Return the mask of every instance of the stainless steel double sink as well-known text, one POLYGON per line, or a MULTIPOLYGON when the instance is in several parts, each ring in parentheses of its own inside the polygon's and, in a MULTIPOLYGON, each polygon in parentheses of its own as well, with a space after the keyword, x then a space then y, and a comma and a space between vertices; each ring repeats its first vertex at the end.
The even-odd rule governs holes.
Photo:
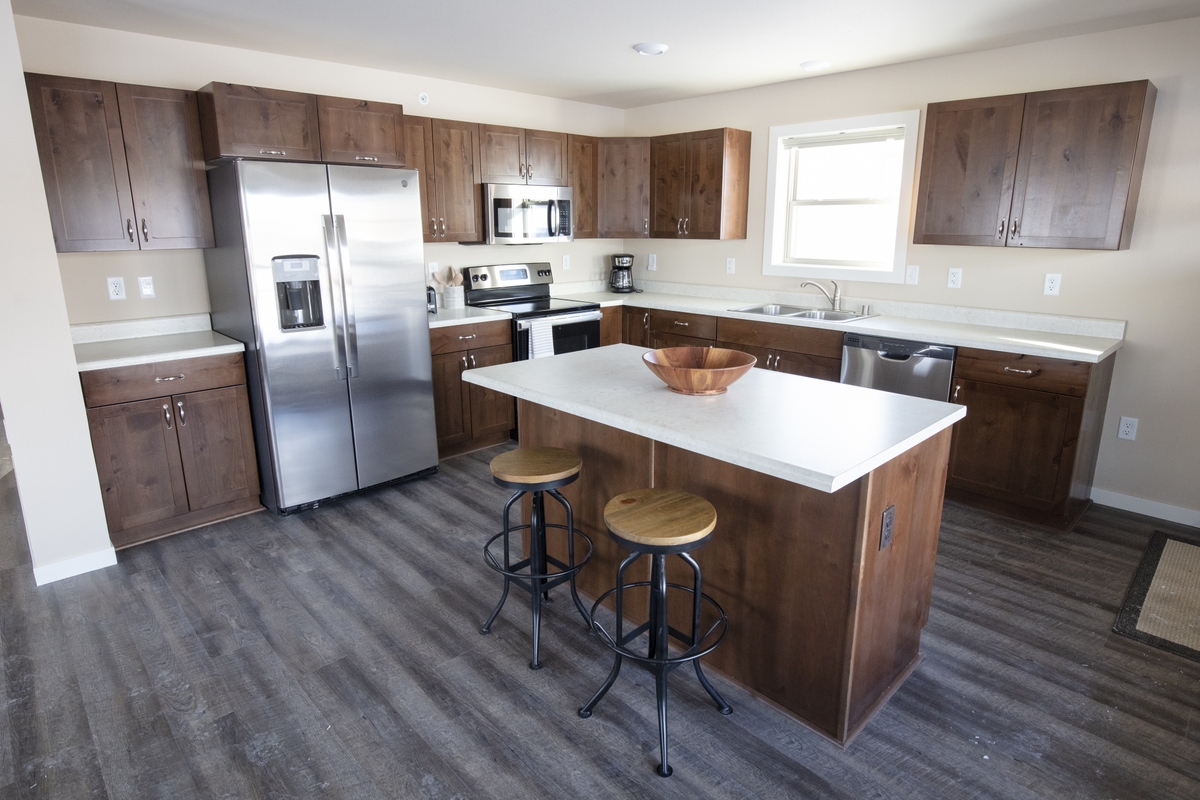
POLYGON ((729 309, 736 312, 800 319, 808 319, 843 322, 859 320, 872 315, 848 311, 840 311, 813 309, 784 305, 768 304, 729 309))

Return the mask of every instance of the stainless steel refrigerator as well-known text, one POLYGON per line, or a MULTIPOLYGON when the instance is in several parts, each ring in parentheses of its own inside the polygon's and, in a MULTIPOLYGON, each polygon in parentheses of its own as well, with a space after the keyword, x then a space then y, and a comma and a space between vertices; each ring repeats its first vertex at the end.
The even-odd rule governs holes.
POLYGON ((208 171, 217 247, 205 251, 213 329, 245 343, 248 382, 265 506, 282 512, 425 471, 437 466, 437 455, 417 173, 411 170, 269 162, 237 161, 208 171))

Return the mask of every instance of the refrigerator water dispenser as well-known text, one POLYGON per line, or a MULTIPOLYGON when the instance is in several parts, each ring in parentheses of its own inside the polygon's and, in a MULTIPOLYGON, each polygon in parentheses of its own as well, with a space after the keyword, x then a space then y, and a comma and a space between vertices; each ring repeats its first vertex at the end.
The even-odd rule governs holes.
POLYGON ((312 255, 286 255, 274 257, 272 261, 279 310, 280 324, 282 330, 321 327, 323 323, 319 271, 319 257, 312 255))

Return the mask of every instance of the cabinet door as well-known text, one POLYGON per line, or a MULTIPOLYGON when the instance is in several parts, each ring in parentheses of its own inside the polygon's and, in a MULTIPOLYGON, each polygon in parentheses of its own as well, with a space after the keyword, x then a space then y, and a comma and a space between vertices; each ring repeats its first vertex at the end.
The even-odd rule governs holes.
POLYGON ((404 130, 405 164, 410 168, 418 170, 421 209, 423 240, 428 242, 437 241, 439 229, 436 223, 436 185, 434 180, 432 119, 407 115, 404 118, 404 130))
POLYGON ((317 104, 322 162, 333 163, 401 167, 410 166, 407 161, 404 140, 405 131, 402 106, 395 104, 318 95, 317 104))
POLYGON ((35 74, 26 74, 26 83, 56 249, 61 252, 120 250, 137 250, 138 242, 134 230, 134 213, 115 84, 35 74))
POLYGON ((714 345, 719 348, 735 350, 747 353, 754 356, 757 360, 755 366, 756 369, 769 369, 773 368, 773 359, 774 353, 770 350, 765 348, 734 342, 718 341, 714 345))
POLYGON ((602 317, 600 324, 600 347, 620 343, 622 340, 624 315, 622 306, 614 306, 601 309, 602 317))
POLYGON ((531 185, 564 186, 567 182, 567 134, 532 130, 527 130, 523 133, 525 137, 526 181, 531 185))
POLYGON ((215 82, 207 85, 198 92, 205 157, 208 160, 243 157, 295 161, 320 161, 319 125, 316 96, 302 93, 215 82))
POLYGON ((136 214, 135 233, 142 249, 205 248, 214 244, 197 103, 195 93, 163 88, 118 84, 116 88, 129 175, 136 214))
POLYGON ((466 441, 471 438, 468 386, 461 378, 462 371, 467 367, 467 352, 454 352, 432 356, 432 374, 437 440, 439 448, 466 441))
POLYGON ((777 371, 790 374, 836 382, 840 381, 840 359, 830 358, 786 351, 774 350, 772 368, 777 371))
POLYGON ((598 234, 598 197, 597 188, 599 139, 595 137, 569 135, 567 141, 568 184, 573 190, 573 212, 574 224, 573 235, 574 239, 587 238, 596 238, 598 234))
POLYGON ((954 386, 956 402, 967 405, 967 417, 954 426, 949 468, 949 486, 1043 510, 1049 510, 1067 495, 1082 416, 1083 399, 1049 393, 975 381, 955 379, 954 386))
POLYGON ((186 513, 189 509, 185 479, 176 432, 176 422, 169 397, 89 409, 87 413, 107 522, 115 544, 123 544, 118 532, 186 513))
POLYGON ((480 208, 482 200, 477 175, 476 159, 479 148, 478 124, 435 119, 432 123, 433 145, 433 179, 436 185, 436 215, 439 226, 439 241, 458 242, 476 242, 482 239, 480 208))
POLYGON ((600 238, 647 238, 650 232, 650 140, 646 138, 605 138, 600 140, 597 191, 599 234, 600 238))
MULTIPOLYGON (((473 384, 465 384, 469 389, 469 399, 471 438, 482 438, 499 433, 509 431, 515 426, 515 402, 512 396, 493 391, 473 384)), ((508 363, 512 360, 512 347, 507 345, 472 350, 468 355, 469 367, 473 369, 499 364, 508 363)))
POLYGON ((689 133, 686 141, 688 168, 688 199, 683 228, 685 238, 721 239, 723 173, 725 156, 724 147, 725 139, 723 129, 709 131, 689 133))
POLYGON ((926 116, 921 173, 913 243, 932 244, 1004 246, 1012 199, 1025 95, 1014 95, 930 104, 926 116))
POLYGON ((687 138, 685 134, 657 137, 651 139, 651 238, 683 238, 683 220, 687 213, 689 190, 687 163, 687 138))
POLYGON ((483 124, 478 126, 479 130, 480 183, 513 184, 526 184, 526 158, 524 129, 483 124))
POLYGON ((622 339, 623 343, 644 347, 649 347, 649 325, 650 311, 645 309, 625 306, 623 316, 623 334, 622 339))
POLYGON ((172 396, 170 401, 175 412, 177 431, 190 509, 194 511, 257 496, 260 491, 254 440, 246 388, 242 385, 172 396))
POLYGON ((1024 115, 1013 200, 1010 246, 1092 249, 1117 249, 1128 244, 1155 91, 1147 80, 1028 94, 1025 99, 1024 115))

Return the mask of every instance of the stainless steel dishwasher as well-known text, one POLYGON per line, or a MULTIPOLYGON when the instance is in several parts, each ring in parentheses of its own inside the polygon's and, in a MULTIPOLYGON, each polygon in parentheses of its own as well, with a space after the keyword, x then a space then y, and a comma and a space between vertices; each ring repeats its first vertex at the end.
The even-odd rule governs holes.
POLYGON ((857 334, 848 333, 844 335, 841 373, 841 383, 867 387, 884 391, 932 399, 946 402, 949 397, 956 347, 857 334))

